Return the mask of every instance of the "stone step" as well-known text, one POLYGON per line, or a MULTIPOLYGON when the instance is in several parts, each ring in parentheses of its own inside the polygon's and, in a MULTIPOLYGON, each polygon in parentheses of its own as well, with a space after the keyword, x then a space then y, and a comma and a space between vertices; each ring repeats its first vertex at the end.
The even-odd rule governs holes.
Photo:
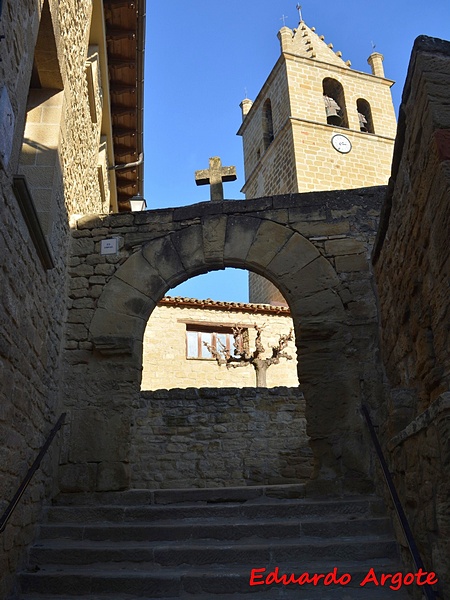
MULTIPOLYGON (((301 600, 411 600, 406 590, 394 591, 388 588, 378 589, 340 587, 336 589, 323 588, 317 589, 301 590, 301 600)), ((253 600, 280 600, 298 597, 299 589, 286 590, 272 586, 263 592, 258 590, 242 594, 213 594, 213 600, 249 600, 249 596, 253 600)), ((115 593, 109 594, 94 594, 90 593, 86 595, 51 595, 51 600, 73 600, 77 597, 81 600, 144 600, 160 600, 160 597, 145 595, 130 595, 126 593, 119 595, 115 593)), ((211 600, 211 594, 185 594, 175 597, 165 597, 164 600, 211 600)), ((21 596, 21 600, 49 600, 48 594, 25 594, 21 596)))
POLYGON ((147 523, 131 524, 95 524, 87 525, 58 523, 42 525, 39 530, 41 540, 62 538, 76 540, 107 541, 142 541, 210 539, 235 540, 246 538, 288 538, 302 536, 333 537, 356 535, 364 535, 391 532, 390 520, 383 517, 348 519, 344 517, 335 517, 332 521, 314 518, 308 520, 290 519, 254 519, 250 520, 236 519, 231 523, 228 519, 217 519, 213 522, 207 523, 200 519, 188 523, 164 524, 147 523))
POLYGON ((251 594, 253 598, 293 598, 301 591, 302 600, 355 600, 376 600, 381 598, 402 600, 407 597, 404 590, 376 589, 371 583, 362 593, 359 584, 372 567, 380 573, 395 573, 400 570, 396 545, 382 503, 375 496, 319 499, 304 498, 302 486, 265 486, 254 488, 138 491, 84 495, 63 495, 49 508, 38 541, 29 552, 29 570, 21 575, 22 600, 55 600, 76 597, 87 600, 121 600, 137 598, 175 600, 238 600, 251 594), (278 564, 282 573, 329 573, 336 567, 341 574, 348 572, 353 576, 349 585, 250 585, 251 569, 273 570, 278 564))
POLYGON ((348 499, 315 501, 311 500, 285 500, 263 499, 248 501, 241 503, 230 502, 220 503, 187 503, 161 506, 157 505, 143 505, 139 506, 113 505, 97 506, 84 504, 67 506, 53 506, 48 509, 47 516, 47 522, 54 523, 59 522, 72 523, 113 522, 117 523, 141 521, 146 522, 164 521, 173 522, 182 519, 200 519, 204 520, 221 518, 225 519, 246 518, 250 519, 267 518, 299 518, 318 517, 325 518, 340 515, 356 518, 368 517, 384 514, 385 510, 380 500, 374 497, 363 498, 359 497, 353 497, 348 499))
POLYGON ((204 502, 208 503, 223 502, 243 502, 260 498, 291 499, 303 498, 305 494, 305 484, 287 484, 285 485, 250 486, 244 487, 210 488, 169 489, 147 490, 130 490, 122 492, 104 492, 80 494, 73 494, 67 493, 59 494, 54 503, 60 505, 76 505, 80 504, 101 505, 121 504, 128 506, 137 505, 170 504, 192 502, 204 502))
MULTIPOLYGON (((325 599, 326 595, 343 600, 345 594, 358 593, 350 598, 366 599, 371 592, 374 599, 394 598, 393 591, 387 586, 376 588, 372 582, 360 588, 362 581, 372 566, 377 574, 398 572, 395 563, 375 560, 369 562, 341 562, 337 573, 338 577, 346 573, 351 574, 352 580, 346 585, 333 584, 329 586, 308 584, 264 585, 250 586, 250 572, 253 567, 242 567, 231 570, 218 566, 209 569, 189 567, 181 567, 170 569, 121 569, 113 565, 99 565, 94 569, 88 571, 79 567, 64 567, 57 565, 21 576, 23 593, 46 594, 54 600, 53 594, 66 594, 72 596, 85 596, 92 600, 95 596, 109 598, 102 594, 125 594, 142 598, 213 598, 217 600, 227 591, 230 600, 235 600, 236 594, 245 596, 257 594, 267 598, 297 597, 300 590, 302 599, 306 597, 325 599)), ((295 573, 296 577, 305 572, 312 574, 332 572, 334 562, 309 563, 285 565, 279 569, 279 575, 295 573)), ((395 592, 395 599, 400 600, 408 598, 405 588, 401 588, 395 592)), ((25 600, 26 596, 22 596, 20 600, 25 600)))
POLYGON ((391 536, 354 536, 338 539, 304 537, 295 539, 283 540, 276 539, 253 542, 238 540, 228 543, 212 540, 177 542, 108 542, 91 542, 67 540, 52 540, 37 543, 30 551, 29 565, 33 568, 49 564, 86 565, 102 562, 121 563, 140 563, 146 568, 152 564, 164 566, 175 566, 181 564, 197 565, 216 564, 266 564, 291 560, 303 562, 305 558, 314 559, 358 560, 362 557, 367 559, 382 558, 395 558, 397 554, 397 547, 391 536))
MULTIPOLYGON (((301 589, 301 600, 411 600, 406 590, 394 591, 388 588, 379 589, 357 588, 341 587, 337 589, 324 588, 308 590, 301 589)), ((294 598, 293 592, 298 594, 299 590, 288 590, 272 587, 262 592, 258 590, 242 594, 214 594, 214 600, 249 600, 249 593, 252 600, 282 600, 288 598, 294 598)), ((86 595, 51 595, 51 600, 74 600, 75 596, 81 600, 144 600, 160 600, 160 597, 145 595, 131 595, 127 593, 119 595, 115 593, 109 594, 94 594, 90 593, 86 595)), ((185 594, 172 598, 165 597, 164 600, 211 600, 211 594, 185 594)), ((21 600, 49 600, 49 594, 25 594, 21 596, 21 600)))

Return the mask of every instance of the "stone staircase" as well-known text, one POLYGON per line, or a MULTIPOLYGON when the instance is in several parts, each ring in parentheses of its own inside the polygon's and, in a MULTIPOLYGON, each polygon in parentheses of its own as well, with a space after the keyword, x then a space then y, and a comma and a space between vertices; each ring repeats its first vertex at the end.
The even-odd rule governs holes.
POLYGON ((86 600, 120 600, 139 598, 238 600, 245 597, 271 599, 300 597, 304 600, 404 599, 409 597, 404 587, 397 591, 369 583, 363 587, 358 586, 373 566, 377 574, 401 571, 396 544, 381 501, 374 497, 351 497, 343 499, 305 499, 302 485, 236 488, 141 491, 87 495, 62 495, 47 511, 45 524, 41 526, 39 539, 30 551, 28 570, 20 575, 21 600, 57 600, 79 598, 86 600), (336 579, 348 572, 352 578, 348 584, 308 584, 249 585, 252 568, 267 570, 254 572, 254 582, 258 583, 278 566, 278 575, 329 573, 337 566, 336 579))

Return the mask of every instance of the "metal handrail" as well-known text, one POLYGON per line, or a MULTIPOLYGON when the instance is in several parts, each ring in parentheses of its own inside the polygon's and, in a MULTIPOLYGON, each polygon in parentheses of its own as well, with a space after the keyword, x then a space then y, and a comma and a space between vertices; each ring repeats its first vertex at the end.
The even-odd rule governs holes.
MULTIPOLYGON (((406 539, 416 570, 422 569, 422 571, 426 571, 425 567, 414 539, 412 531, 403 508, 386 461, 367 407, 363 404, 361 407, 364 418, 365 417, 369 430, 385 479, 398 517, 406 539)), ((432 588, 429 584, 424 584, 422 589, 425 596, 429 600, 437 600, 438 597, 432 588)))
POLYGON ((51 431, 45 443, 41 449, 37 457, 28 471, 25 477, 11 501, 0 519, 0 534, 4 531, 7 523, 31 480, 34 474, 39 468, 42 460, 49 448, 54 438, 61 427, 66 417, 66 413, 62 413, 56 424, 51 431))

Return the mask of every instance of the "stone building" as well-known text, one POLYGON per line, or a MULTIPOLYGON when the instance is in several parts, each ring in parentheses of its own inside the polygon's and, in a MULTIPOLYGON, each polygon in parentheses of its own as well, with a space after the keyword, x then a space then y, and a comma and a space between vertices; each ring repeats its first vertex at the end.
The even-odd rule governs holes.
POLYGON ((238 133, 243 139, 245 182, 242 190, 248 199, 276 194, 356 188, 386 184, 389 178, 396 127, 396 121, 390 89, 394 82, 385 78, 382 54, 374 53, 368 59, 372 74, 352 70, 350 61, 344 62, 340 52, 333 52, 333 44, 328 44, 302 21, 297 29, 281 28, 279 35, 281 54, 255 100, 244 99, 241 104, 243 121, 238 133))
MULTIPOLYGON (((142 147, 142 86, 142 69, 144 1, 134 2, 132 7, 99 0, 58 0, 4 1, 0 5, 0 220, 1 274, 0 309, 0 509, 5 509, 63 409, 61 394, 63 377, 62 352, 66 344, 64 332, 76 330, 77 324, 67 323, 67 310, 77 305, 76 295, 69 299, 67 292, 68 279, 77 271, 70 257, 70 227, 77 215, 130 209, 130 198, 143 190, 140 164, 115 170, 119 164, 138 162, 142 147)), ((24 558, 24 550, 33 538, 42 503, 55 490, 57 455, 50 453, 35 477, 0 538, 0 597, 4 598, 12 583, 12 576, 24 558)), ((105 266, 94 275, 104 274, 105 266)))
MULTIPOLYGON (((162 487, 161 468, 167 469, 168 481, 184 487, 293 481, 305 481, 305 494, 365 494, 381 487, 360 406, 365 403, 374 419, 427 569, 438 572, 441 597, 450 597, 449 530, 449 414, 448 245, 450 177, 448 90, 450 83, 450 43, 419 37, 413 51, 402 104, 390 185, 370 187, 272 195, 245 201, 212 202, 165 210, 107 215, 109 207, 126 209, 141 184, 139 146, 140 93, 130 82, 140 83, 139 58, 142 48, 143 2, 42 1, 32 3, 3 1, 1 13, 0 112, 0 234, 2 274, 0 321, 0 411, 2 508, 12 496, 60 413, 67 412, 65 425, 1 535, 0 595, 7 597, 41 515, 42 503, 61 491, 88 499, 90 493, 162 487), (244 268, 266 276, 288 301, 294 325, 302 394, 285 390, 189 390, 141 392, 143 336, 148 319, 168 290, 192 276, 230 266, 244 268), (205 453, 230 441, 224 461, 214 454, 212 478, 205 473, 205 453), (176 465, 185 455, 181 432, 189 439, 196 461, 176 465), (144 453, 164 442, 172 434, 168 456, 144 453), (309 437, 310 454, 301 455, 293 437, 298 429, 302 444, 309 437), (289 439, 276 434, 277 418, 282 430, 292 423, 289 439), (123 161, 126 168, 108 170, 123 161)), ((359 119, 347 101, 348 130, 343 134, 355 149, 379 134, 373 98, 360 96, 370 104, 375 134, 358 130, 359 119)), ((49 592, 44 570, 28 573, 27 581, 41 581, 44 597, 63 595, 83 580, 80 571, 64 580, 65 565, 52 566, 63 587, 49 592)), ((272 109, 273 139, 266 151, 268 159, 275 145, 275 105, 272 109)), ((324 122, 332 156, 341 161, 341 153, 330 144, 330 126, 324 122)), ((342 112, 342 97, 332 95, 339 86, 326 89, 342 112)), ((105 580, 107 585, 121 563, 112 563, 105 580)), ((367 106, 354 100, 369 125, 367 106)), ((271 138, 270 119, 266 119, 266 140, 271 138)), ((339 81, 342 65, 336 63, 335 81, 339 81)))
MULTIPOLYGON (((343 61, 341 52, 334 52, 332 43, 328 44, 309 27, 302 20, 296 29, 282 28, 279 32, 280 56, 254 101, 245 98, 241 104, 243 121, 238 133, 243 139, 245 183, 242 189, 247 199, 277 194, 357 188, 387 184, 390 173, 396 126, 396 121, 390 89, 394 82, 385 78, 382 55, 374 52, 368 59, 372 74, 352 70, 350 61, 343 61)), ((249 280, 250 302, 286 303, 278 289, 254 273, 250 273, 249 280)))
MULTIPOLYGON (((180 298, 164 297, 153 311, 145 330, 143 348, 143 368, 141 390, 147 390, 195 387, 255 387, 255 372, 252 366, 227 369, 225 365, 219 366, 203 342, 219 350, 222 344, 228 351, 234 352, 233 327, 238 326, 248 338, 248 349, 253 352, 256 334, 255 325, 263 328, 261 340, 266 350, 264 358, 271 356, 271 347, 276 346, 281 335, 288 335, 292 327, 292 321, 288 308, 263 305, 180 298)), ((267 372, 267 387, 275 387, 279 385, 297 387, 298 383, 295 340, 291 340, 285 351, 291 356, 290 360, 281 358, 279 364, 270 366, 267 372)))

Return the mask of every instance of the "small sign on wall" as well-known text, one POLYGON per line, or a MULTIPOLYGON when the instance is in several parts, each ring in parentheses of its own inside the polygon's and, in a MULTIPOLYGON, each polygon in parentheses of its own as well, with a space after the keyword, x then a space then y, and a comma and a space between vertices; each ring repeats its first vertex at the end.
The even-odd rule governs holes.
POLYGON ((6 169, 11 155, 15 122, 15 117, 7 89, 4 85, 0 92, 0 161, 4 169, 6 169))
POLYGON ((107 239, 101 240, 101 255, 113 255, 118 253, 119 247, 119 239, 117 238, 111 238, 107 239))

